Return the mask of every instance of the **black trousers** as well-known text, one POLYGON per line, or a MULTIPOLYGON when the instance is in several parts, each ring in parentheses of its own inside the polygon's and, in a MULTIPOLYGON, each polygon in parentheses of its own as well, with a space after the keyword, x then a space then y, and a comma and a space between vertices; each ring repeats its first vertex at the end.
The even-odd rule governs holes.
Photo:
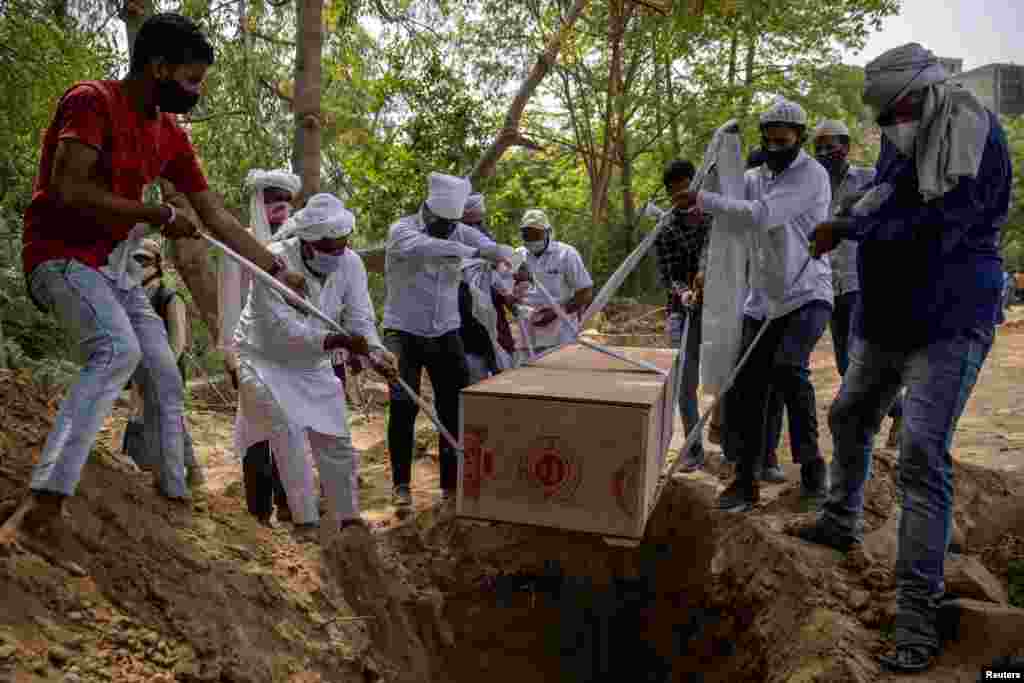
MULTIPOLYGON (((435 408, 441 422, 452 435, 459 439, 459 406, 460 392, 468 383, 469 374, 463 345, 458 330, 436 337, 423 337, 394 330, 386 330, 383 341, 385 345, 398 359, 400 376, 416 393, 420 391, 422 370, 426 369, 434 391, 435 408)), ((415 422, 419 408, 413 399, 397 384, 391 384, 390 389, 388 440, 394 487, 406 487, 410 485, 413 454, 415 446, 415 422)), ((439 448, 441 488, 445 491, 454 491, 457 487, 458 460, 454 448, 439 434, 439 448)))
POLYGON ((250 514, 261 519, 267 519, 271 516, 275 503, 280 510, 289 510, 287 497, 271 452, 269 440, 252 445, 247 451, 243 463, 243 476, 247 507, 250 514))
MULTIPOLYGON (((808 386, 801 376, 800 368, 821 336, 832 308, 821 302, 812 302, 780 318, 767 322, 768 328, 725 397, 725 421, 724 448, 737 462, 736 482, 745 496, 757 501, 760 489, 755 475, 764 467, 767 448, 769 405, 772 393, 795 397, 791 419, 797 428, 791 436, 795 454, 801 464, 802 483, 805 488, 817 490, 825 484, 826 466, 817 444, 818 435, 813 385, 808 386)), ((764 323, 750 318, 744 318, 743 347, 749 346, 764 323)))

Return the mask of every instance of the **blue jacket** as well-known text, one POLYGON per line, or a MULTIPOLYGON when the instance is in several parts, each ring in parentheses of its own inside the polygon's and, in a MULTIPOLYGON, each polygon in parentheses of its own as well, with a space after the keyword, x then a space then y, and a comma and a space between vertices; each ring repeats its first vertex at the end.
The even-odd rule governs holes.
POLYGON ((999 251, 1001 227, 1008 218, 1012 170, 1007 141, 998 119, 989 112, 990 129, 977 179, 963 177, 953 190, 926 204, 919 193, 915 162, 899 152, 884 136, 874 184, 891 183, 895 191, 873 215, 855 219, 848 238, 860 242, 857 262, 862 294, 854 314, 854 334, 886 348, 911 350, 974 328, 992 328, 996 322, 1002 292, 1002 261, 999 251))

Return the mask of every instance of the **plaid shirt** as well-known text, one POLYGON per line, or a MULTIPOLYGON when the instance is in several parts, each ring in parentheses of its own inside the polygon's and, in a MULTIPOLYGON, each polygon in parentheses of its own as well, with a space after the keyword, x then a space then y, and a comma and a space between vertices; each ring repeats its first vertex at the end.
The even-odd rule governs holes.
POLYGON ((659 281, 668 289, 668 308, 670 313, 683 311, 680 300, 672 294, 673 284, 689 289, 696 274, 705 268, 711 216, 705 214, 699 225, 687 225, 683 219, 685 214, 675 209, 671 209, 663 215, 657 226, 666 225, 655 240, 656 258, 659 281))

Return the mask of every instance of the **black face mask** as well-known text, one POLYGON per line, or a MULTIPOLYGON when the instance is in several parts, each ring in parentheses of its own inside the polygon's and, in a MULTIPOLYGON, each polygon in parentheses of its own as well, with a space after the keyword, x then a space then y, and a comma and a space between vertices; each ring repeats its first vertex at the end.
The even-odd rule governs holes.
POLYGON ((456 226, 456 222, 446 219, 440 218, 436 218, 426 226, 427 235, 439 239, 448 239, 454 231, 456 226))
POLYGON ((800 151, 800 145, 794 145, 790 147, 772 150, 768 149, 763 150, 764 163, 774 174, 779 174, 795 161, 800 151))
POLYGON ((833 149, 823 149, 816 153, 816 158, 829 172, 833 176, 837 175, 844 170, 846 163, 846 156, 841 149, 835 148, 833 149))
POLYGON ((182 114, 189 112, 197 105, 200 97, 199 93, 193 93, 185 89, 174 79, 158 80, 156 96, 157 103, 161 111, 169 113, 182 114))

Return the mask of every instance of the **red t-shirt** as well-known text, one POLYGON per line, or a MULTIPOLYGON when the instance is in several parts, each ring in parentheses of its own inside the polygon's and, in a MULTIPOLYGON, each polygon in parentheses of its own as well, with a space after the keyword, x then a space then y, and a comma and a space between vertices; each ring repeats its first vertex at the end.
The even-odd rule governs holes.
POLYGON ((74 259, 95 268, 106 264, 110 254, 132 229, 135 223, 103 223, 79 214, 76 210, 58 203, 50 187, 51 174, 58 141, 67 139, 88 145, 99 151, 99 172, 104 186, 117 196, 140 201, 145 187, 159 177, 172 181, 178 191, 188 194, 204 191, 208 185, 188 136, 171 114, 162 113, 155 119, 147 119, 124 94, 121 81, 91 81, 77 84, 62 97, 53 120, 44 135, 38 175, 35 180, 31 202, 25 214, 22 258, 26 276, 41 262, 54 259, 74 259))

